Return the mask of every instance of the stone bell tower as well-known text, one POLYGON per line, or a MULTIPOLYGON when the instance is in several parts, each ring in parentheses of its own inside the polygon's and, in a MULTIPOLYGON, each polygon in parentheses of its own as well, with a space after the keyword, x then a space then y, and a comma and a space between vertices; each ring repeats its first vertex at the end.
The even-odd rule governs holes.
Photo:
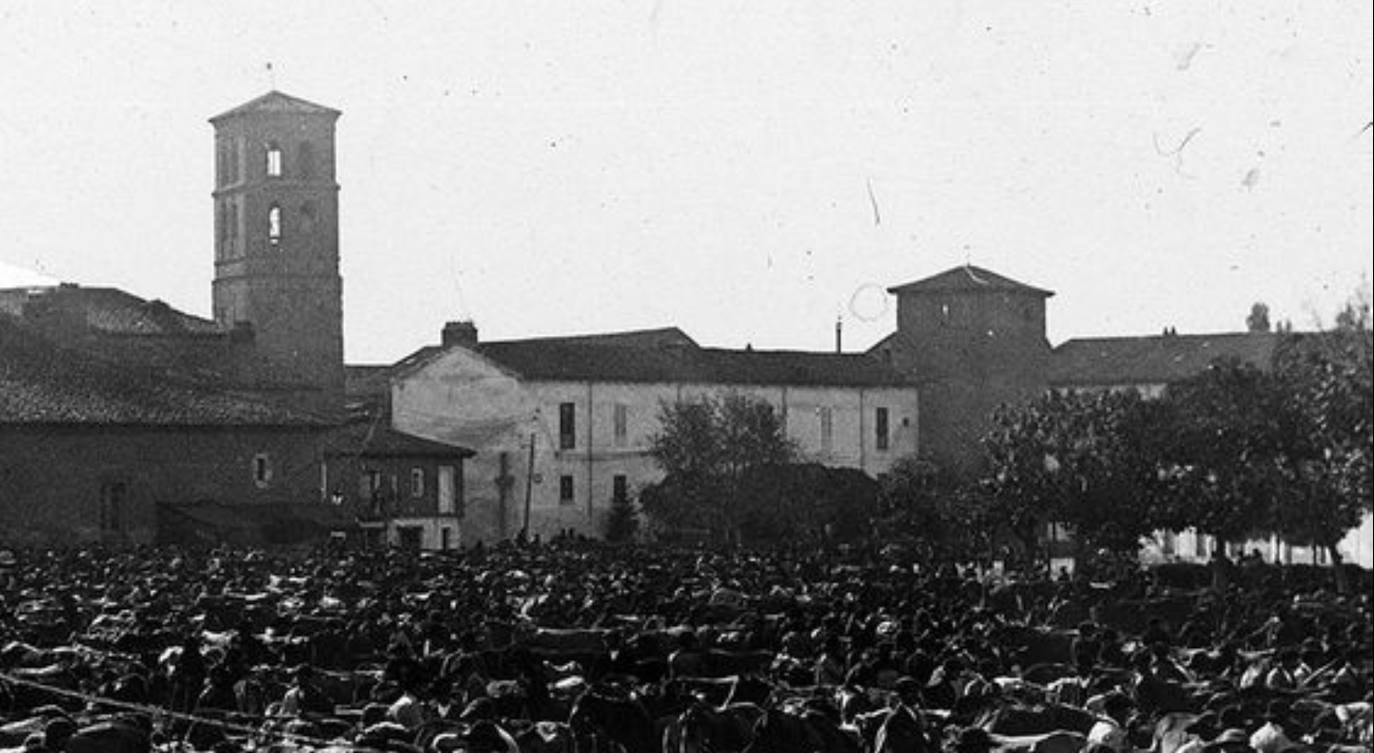
POLYGON ((339 270, 338 187, 335 177, 335 123, 341 112, 274 91, 210 119, 215 130, 216 178, 213 195, 215 218, 215 270, 212 291, 214 317, 223 329, 252 337, 251 358, 247 359, 248 382, 261 389, 298 397, 310 407, 328 408, 340 405, 343 389, 342 281, 339 270))

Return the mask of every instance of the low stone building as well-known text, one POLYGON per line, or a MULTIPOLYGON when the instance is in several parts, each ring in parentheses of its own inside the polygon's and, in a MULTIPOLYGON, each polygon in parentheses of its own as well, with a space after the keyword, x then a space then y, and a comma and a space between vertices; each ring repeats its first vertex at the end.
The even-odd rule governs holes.
POLYGON ((182 503, 224 502, 259 510, 267 506, 280 508, 318 500, 321 446, 333 424, 316 416, 159 372, 128 368, 77 349, 62 346, 0 314, 0 542, 20 544, 99 542, 111 544, 149 544, 159 539, 159 506, 182 503))

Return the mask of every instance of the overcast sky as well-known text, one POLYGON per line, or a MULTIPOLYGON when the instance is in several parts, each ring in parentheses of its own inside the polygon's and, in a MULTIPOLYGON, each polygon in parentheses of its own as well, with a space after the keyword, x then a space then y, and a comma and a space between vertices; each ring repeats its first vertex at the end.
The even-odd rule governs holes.
POLYGON ((1302 328, 1331 313, 1371 278, 1371 3, 1349 2, 819 2, 641 0, 634 2, 72 2, 0 0, 0 262, 83 284, 109 284, 207 316, 212 268, 212 116, 271 89, 270 60, 279 90, 344 111, 338 129, 346 348, 350 362, 387 362, 436 339, 444 320, 471 317, 489 339, 677 325, 707 345, 829 349, 837 315, 844 319, 847 349, 864 349, 894 328, 894 311, 883 289, 969 262, 1058 293, 1049 303, 1050 338, 1239 329, 1255 300, 1302 328))

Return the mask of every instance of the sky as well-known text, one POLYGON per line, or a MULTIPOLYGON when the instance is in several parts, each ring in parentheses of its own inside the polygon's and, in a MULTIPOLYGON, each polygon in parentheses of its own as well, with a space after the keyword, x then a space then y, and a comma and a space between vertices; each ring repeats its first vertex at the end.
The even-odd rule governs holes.
POLYGON ((682 0, 583 2, 329 0, 318 2, 77 2, 0 0, 0 284, 34 273, 86 285, 112 285, 208 317, 212 263, 213 133, 206 119, 274 88, 342 111, 337 140, 346 355, 350 363, 386 363, 436 340, 445 320, 472 318, 486 340, 677 325, 707 346, 829 350, 840 318, 847 350, 864 350, 895 328, 895 302, 884 289, 969 263, 1057 293, 1049 302, 1049 338, 1233 331, 1258 300, 1301 329, 1328 322, 1342 303, 1370 285, 1374 182, 1370 2, 1050 2, 682 0))

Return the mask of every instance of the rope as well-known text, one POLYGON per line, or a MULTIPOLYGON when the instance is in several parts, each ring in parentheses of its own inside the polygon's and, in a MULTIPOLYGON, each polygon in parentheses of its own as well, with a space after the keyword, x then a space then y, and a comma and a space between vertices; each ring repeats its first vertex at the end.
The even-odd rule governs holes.
MULTIPOLYGON (((0 672, 0 680, 14 685, 23 686, 105 707, 110 707, 148 715, 157 718, 173 719, 216 728, 226 731, 255 736, 273 737, 292 742, 307 744, 319 747, 337 747, 340 742, 284 731, 269 731, 220 719, 171 710, 165 708, 134 703, 55 686, 16 676, 6 672, 0 672)), ((363 753, 392 753, 384 749, 361 746, 354 743, 344 743, 352 751, 363 753)))

